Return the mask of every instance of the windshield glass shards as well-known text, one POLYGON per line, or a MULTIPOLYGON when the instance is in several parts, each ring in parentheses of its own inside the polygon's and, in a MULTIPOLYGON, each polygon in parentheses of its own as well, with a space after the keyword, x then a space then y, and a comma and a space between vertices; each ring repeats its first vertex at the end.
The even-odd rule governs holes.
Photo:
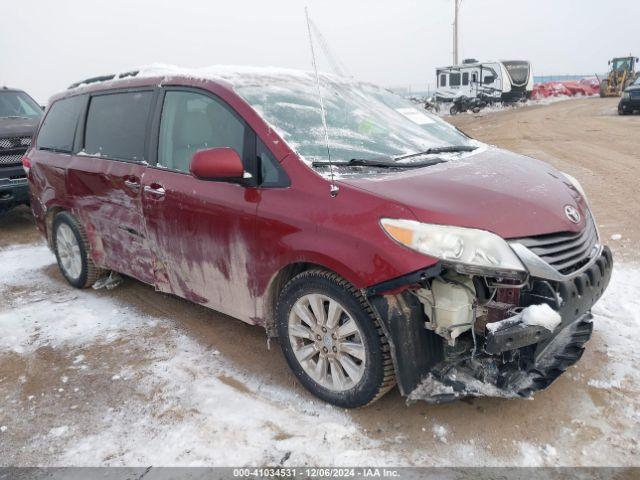
MULTIPOLYGON (((433 160, 420 158, 429 151, 442 148, 446 151, 470 151, 476 143, 449 124, 417 107, 408 101, 382 88, 329 75, 321 75, 321 88, 326 114, 331 160, 335 165, 350 166, 359 165, 385 168, 394 162, 411 163, 416 162, 416 166, 408 167, 397 164, 396 168, 413 168, 434 164, 433 160)), ((262 115, 303 159, 313 166, 324 167, 324 163, 329 161, 315 79, 310 73, 302 72, 287 74, 279 72, 272 76, 262 75, 253 78, 249 75, 234 78, 232 82, 237 92, 262 115)))

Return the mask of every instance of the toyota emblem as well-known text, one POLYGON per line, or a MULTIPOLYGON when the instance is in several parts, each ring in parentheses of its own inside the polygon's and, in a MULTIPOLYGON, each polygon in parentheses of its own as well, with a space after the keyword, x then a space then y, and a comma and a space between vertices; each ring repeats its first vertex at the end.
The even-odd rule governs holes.
POLYGON ((580 223, 581 217, 581 216, 578 210, 574 207, 570 205, 566 205, 564 208, 565 214, 568 219, 572 222, 576 224, 580 223))

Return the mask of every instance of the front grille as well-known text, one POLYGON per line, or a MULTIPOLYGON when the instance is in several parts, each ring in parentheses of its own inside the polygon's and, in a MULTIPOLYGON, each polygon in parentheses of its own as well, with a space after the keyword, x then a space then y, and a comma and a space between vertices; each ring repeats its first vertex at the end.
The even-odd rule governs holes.
POLYGON ((636 99, 640 98, 640 90, 635 90, 630 92, 630 98, 632 98, 636 99))
POLYGON ((21 159, 23 155, 24 152, 19 154, 4 155, 0 154, 0 165, 5 166, 10 165, 21 164, 21 159))
POLYGON ((10 138, 4 138, 0 139, 0 151, 7 149, 13 149, 22 147, 26 148, 31 145, 31 137, 12 137, 10 138))
POLYGON ((561 273, 565 275, 569 274, 578 270, 589 262, 592 257, 594 249, 598 242, 596 229, 590 215, 588 214, 585 227, 582 231, 577 233, 571 232, 565 232, 518 239, 513 241, 525 246, 543 260, 561 273))
POLYGON ((19 164, 21 163, 21 159, 31 143, 31 137, 11 137, 9 138, 0 138, 0 165, 3 166, 19 164))

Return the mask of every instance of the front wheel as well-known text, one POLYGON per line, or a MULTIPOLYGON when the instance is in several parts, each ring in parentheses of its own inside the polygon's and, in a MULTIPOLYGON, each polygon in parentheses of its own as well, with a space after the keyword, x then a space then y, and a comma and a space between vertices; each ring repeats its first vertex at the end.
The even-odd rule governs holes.
POLYGON ((599 95, 602 99, 603 98, 607 96, 608 86, 609 83, 608 80, 604 80, 600 83, 599 90, 599 95))
POLYGON ((77 288, 86 288, 92 285, 100 277, 100 272, 89 255, 89 246, 86 234, 82 226, 73 215, 67 212, 61 212, 54 217, 52 236, 53 247, 61 273, 70 284, 77 288))
POLYGON ((276 313, 277 330, 284 356, 291 369, 303 386, 320 399, 340 407, 349 408, 361 407, 377 400, 395 385, 395 377, 388 342, 362 294, 346 281, 335 274, 321 270, 310 270, 297 275, 285 286, 280 295, 276 313))

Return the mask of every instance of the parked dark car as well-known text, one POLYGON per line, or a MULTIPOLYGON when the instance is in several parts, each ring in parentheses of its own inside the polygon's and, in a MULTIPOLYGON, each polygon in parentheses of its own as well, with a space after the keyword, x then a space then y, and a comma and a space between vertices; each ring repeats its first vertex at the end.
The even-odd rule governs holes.
POLYGON ((626 88, 623 93, 620 101, 618 107, 618 111, 619 115, 625 115, 633 113, 635 111, 640 111, 640 77, 634 83, 626 88))
POLYGON ((28 203, 28 182, 21 161, 22 157, 31 144, 32 137, 36 130, 43 112, 40 106, 24 91, 2 87, 0 91, 0 214, 15 206, 28 203))
POLYGON ((154 70, 87 81, 52 98, 34 144, 24 158, 36 222, 57 257, 62 274, 70 284, 81 289, 103 282, 106 272, 120 272, 172 294, 265 328, 268 336, 278 338, 289 366, 302 384, 321 399, 343 407, 358 407, 375 401, 396 384, 408 398, 440 402, 468 396, 527 397, 544 388, 580 358, 593 329, 591 308, 606 288, 614 265, 609 249, 602 244, 583 189, 575 179, 542 162, 476 142, 443 120, 376 86, 323 74, 320 80, 324 109, 320 107, 316 77, 307 72, 272 69, 218 69, 190 71, 154 70))

